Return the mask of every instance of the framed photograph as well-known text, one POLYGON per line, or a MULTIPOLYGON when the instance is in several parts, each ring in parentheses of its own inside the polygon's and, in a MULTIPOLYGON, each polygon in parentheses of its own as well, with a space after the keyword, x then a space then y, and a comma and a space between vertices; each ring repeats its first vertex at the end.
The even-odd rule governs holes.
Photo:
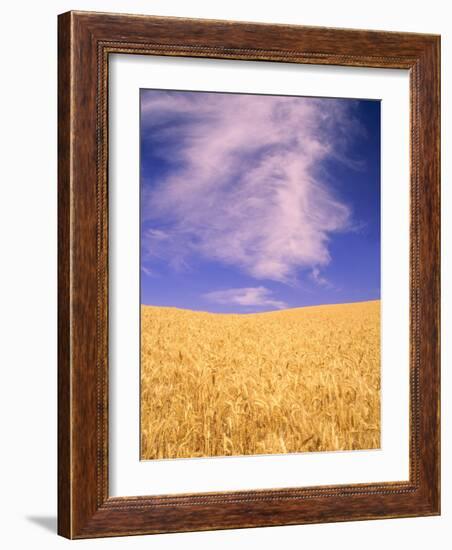
POLYGON ((58 530, 67 539, 433 515, 440 514, 439 326, 440 320, 440 208, 439 37, 433 35, 82 12, 59 15, 58 200, 59 211, 58 530))

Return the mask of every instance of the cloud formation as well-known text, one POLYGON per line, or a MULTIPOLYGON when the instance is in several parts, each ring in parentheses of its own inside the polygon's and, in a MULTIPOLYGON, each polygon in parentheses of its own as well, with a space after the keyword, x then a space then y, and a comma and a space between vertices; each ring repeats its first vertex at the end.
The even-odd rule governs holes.
POLYGON ((141 266, 141 270, 145 275, 149 277, 153 277, 154 275, 153 271, 145 266, 141 266))
POLYGON ((316 284, 325 288, 333 288, 333 285, 326 278, 321 275, 320 270, 316 267, 314 267, 311 272, 310 275, 311 280, 313 280, 316 284))
POLYGON ((286 303, 282 301, 273 299, 271 291, 263 286, 257 287, 239 288, 214 291, 204 294, 203 297, 212 302, 219 304, 234 305, 254 307, 267 307, 279 309, 287 308, 288 307, 286 303))
POLYGON ((165 257, 175 268, 189 264, 191 256, 196 256, 237 268, 254 279, 289 283, 296 280, 298 269, 309 269, 315 280, 322 284, 320 269, 330 263, 329 240, 332 233, 349 230, 351 223, 351 210, 333 192, 324 169, 324 160, 343 157, 348 137, 355 130, 349 109, 350 102, 327 99, 209 93, 145 91, 142 97, 142 118, 143 144, 152 145, 153 155, 159 157, 168 167, 164 176, 144 186, 142 215, 147 228, 143 235, 143 250, 147 257, 165 257))

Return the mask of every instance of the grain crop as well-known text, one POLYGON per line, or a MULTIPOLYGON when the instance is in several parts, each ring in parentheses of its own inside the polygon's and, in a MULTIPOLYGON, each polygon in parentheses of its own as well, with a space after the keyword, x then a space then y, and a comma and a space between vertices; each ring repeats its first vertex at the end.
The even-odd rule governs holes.
POLYGON ((380 301, 345 304, 297 308, 254 314, 221 314, 162 307, 141 306, 141 459, 155 459, 369 449, 380 448, 380 301))

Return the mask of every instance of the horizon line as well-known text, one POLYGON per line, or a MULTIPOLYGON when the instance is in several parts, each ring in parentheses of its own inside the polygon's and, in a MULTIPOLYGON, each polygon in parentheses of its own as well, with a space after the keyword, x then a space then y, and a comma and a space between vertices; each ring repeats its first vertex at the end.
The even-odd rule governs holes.
POLYGON ((297 306, 285 308, 278 308, 266 310, 249 312, 222 312, 210 311, 202 309, 194 309, 185 307, 147 304, 140 303, 140 307, 146 307, 164 309, 169 309, 199 313, 206 313, 214 315, 251 315, 272 313, 283 312, 300 309, 307 309, 312 308, 327 307, 348 305, 361 304, 375 302, 381 302, 381 298, 375 298, 377 299, 360 300, 349 302, 322 303, 313 305, 297 306))

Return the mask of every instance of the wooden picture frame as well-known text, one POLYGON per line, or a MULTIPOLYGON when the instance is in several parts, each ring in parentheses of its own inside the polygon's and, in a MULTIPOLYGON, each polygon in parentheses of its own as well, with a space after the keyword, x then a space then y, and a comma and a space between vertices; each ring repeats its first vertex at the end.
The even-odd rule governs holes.
POLYGON ((440 331, 440 37, 432 35, 231 22, 83 12, 69 12, 59 16, 58 173, 58 299, 58 533, 69 538, 81 538, 389 518, 436 515, 440 513, 440 376, 439 369, 440 331), (108 101, 109 55, 113 53, 199 57, 400 69, 409 69, 411 118, 410 295, 410 481, 201 494, 136 497, 109 497, 108 485, 108 101))

